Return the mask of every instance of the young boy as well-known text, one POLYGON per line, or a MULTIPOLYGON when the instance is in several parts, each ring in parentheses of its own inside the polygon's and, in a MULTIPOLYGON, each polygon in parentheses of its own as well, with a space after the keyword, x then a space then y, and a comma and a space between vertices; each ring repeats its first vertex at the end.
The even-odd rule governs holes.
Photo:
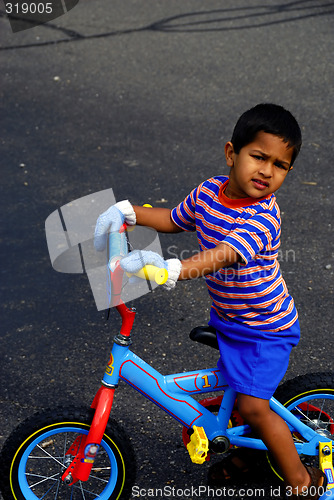
POLYGON ((269 408, 269 400, 287 370, 291 348, 298 343, 300 334, 296 308, 280 272, 277 254, 280 243, 280 214, 274 193, 278 190, 288 175, 301 147, 301 133, 297 122, 290 112, 275 104, 260 104, 242 114, 237 123, 231 139, 225 146, 226 163, 230 170, 229 176, 217 176, 205 181, 196 188, 174 210, 133 206, 127 200, 115 204, 98 218, 95 235, 95 245, 98 250, 104 249, 107 230, 117 231, 123 222, 151 227, 161 232, 197 231, 200 253, 182 261, 175 259, 163 260, 161 256, 152 252, 132 252, 121 260, 121 267, 128 272, 136 272, 146 263, 168 268, 167 288, 173 288, 177 280, 184 280, 205 276, 212 304, 209 324, 216 328, 220 351, 219 367, 228 382, 238 392, 238 408, 242 417, 262 439, 280 467, 286 484, 294 494, 292 498, 315 499, 320 497, 316 492, 319 486, 325 486, 325 477, 319 469, 303 467, 296 450, 289 429, 283 420, 269 408))

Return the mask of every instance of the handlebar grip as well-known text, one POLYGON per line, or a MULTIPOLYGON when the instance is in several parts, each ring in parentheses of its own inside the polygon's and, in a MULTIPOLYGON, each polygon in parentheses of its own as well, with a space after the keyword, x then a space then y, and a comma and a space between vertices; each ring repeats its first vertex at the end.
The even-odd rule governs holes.
POLYGON ((128 277, 133 276, 133 275, 146 280, 155 281, 158 285, 162 285, 163 284, 167 281, 168 277, 168 271, 164 268, 160 268, 156 266, 150 265, 148 264, 138 271, 139 272, 133 273, 126 273, 128 277))

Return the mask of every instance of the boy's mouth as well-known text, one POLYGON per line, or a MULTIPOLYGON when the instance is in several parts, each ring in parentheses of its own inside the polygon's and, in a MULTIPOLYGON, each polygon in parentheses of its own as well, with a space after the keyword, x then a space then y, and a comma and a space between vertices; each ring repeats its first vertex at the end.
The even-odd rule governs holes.
POLYGON ((254 186, 258 189, 262 190, 267 188, 269 187, 269 183, 266 181, 265 181, 258 179, 252 179, 252 182, 254 186))

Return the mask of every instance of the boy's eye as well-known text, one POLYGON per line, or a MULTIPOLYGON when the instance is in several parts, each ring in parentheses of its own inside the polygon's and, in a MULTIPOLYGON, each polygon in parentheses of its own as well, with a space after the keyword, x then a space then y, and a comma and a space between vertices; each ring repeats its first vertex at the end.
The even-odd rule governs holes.
POLYGON ((253 159, 254 158, 257 160, 264 160, 264 157, 263 157, 259 155, 253 155, 253 159))
POLYGON ((282 164, 277 162, 276 164, 275 162, 275 166, 276 166, 281 169, 286 170, 288 170, 288 167, 282 164))

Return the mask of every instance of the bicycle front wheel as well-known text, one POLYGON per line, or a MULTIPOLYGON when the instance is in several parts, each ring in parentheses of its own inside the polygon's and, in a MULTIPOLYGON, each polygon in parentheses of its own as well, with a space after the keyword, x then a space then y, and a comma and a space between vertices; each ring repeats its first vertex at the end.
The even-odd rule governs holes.
MULTIPOLYGON (((282 384, 277 390, 274 396, 292 413, 305 424, 314 430, 328 441, 334 441, 334 373, 313 373, 299 376, 282 384)), ((301 462, 318 468, 319 460, 318 454, 314 456, 301 456, 301 462)), ((266 454, 271 468, 278 477, 282 479, 279 469, 269 454, 266 454)), ((302 437, 298 432, 293 432, 292 436, 295 442, 304 442, 302 437)))
POLYGON ((61 480, 63 474, 74 458, 68 451, 74 442, 78 444, 88 433, 93 414, 93 411, 71 409, 67 410, 60 408, 56 410, 50 410, 34 415, 21 424, 7 440, 1 453, 1 464, 2 476, 0 480, 4 500, 72 500, 115 500, 128 498, 135 475, 135 459, 132 447, 128 438, 117 422, 109 421, 88 481, 79 481, 70 487, 61 480))

